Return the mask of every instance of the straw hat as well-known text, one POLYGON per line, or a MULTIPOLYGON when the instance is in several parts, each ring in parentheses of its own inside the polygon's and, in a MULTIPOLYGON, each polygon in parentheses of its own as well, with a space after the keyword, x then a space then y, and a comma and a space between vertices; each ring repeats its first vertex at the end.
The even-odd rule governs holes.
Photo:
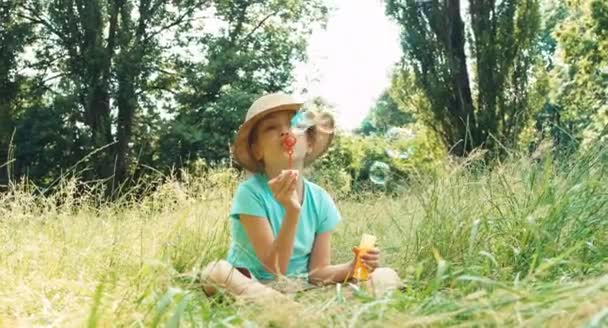
MULTIPOLYGON (((265 95, 257 99, 248 110, 245 120, 238 130, 232 149, 234 159, 246 169, 251 172, 256 172, 258 169, 258 165, 251 152, 249 143, 251 131, 259 121, 267 115, 275 112, 287 110, 292 111, 297 111, 304 103, 292 96, 280 92, 265 95)), ((311 151, 305 158, 304 162, 305 166, 310 164, 321 155, 326 152, 330 145, 333 138, 333 119, 331 119, 331 129, 317 129, 316 137, 311 151)))

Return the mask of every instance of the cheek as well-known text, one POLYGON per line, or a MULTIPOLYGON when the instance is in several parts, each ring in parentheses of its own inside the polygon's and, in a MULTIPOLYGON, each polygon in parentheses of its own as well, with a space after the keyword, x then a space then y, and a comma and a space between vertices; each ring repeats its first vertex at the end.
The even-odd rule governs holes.
POLYGON ((281 137, 272 133, 265 133, 267 134, 262 134, 258 140, 259 140, 260 148, 264 152, 272 151, 273 147, 273 145, 276 145, 280 138, 281 137))

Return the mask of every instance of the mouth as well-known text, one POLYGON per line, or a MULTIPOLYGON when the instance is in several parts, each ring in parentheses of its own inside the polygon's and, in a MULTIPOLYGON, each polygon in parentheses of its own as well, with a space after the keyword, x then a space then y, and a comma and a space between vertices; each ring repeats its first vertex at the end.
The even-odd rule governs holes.
POLYGON ((297 139, 292 134, 288 134, 282 139, 281 144, 284 150, 289 153, 293 153, 293 148, 297 142, 297 139))

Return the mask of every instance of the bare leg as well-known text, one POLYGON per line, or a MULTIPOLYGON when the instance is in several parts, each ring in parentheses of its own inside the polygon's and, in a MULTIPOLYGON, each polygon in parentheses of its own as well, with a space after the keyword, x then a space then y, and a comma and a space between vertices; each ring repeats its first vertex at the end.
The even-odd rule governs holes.
POLYGON ((377 269, 372 273, 370 281, 373 288, 374 294, 376 297, 380 297, 389 291, 397 289, 403 286, 403 284, 400 279, 398 275, 394 270, 390 268, 383 267, 377 269))
POLYGON ((274 298, 282 298, 286 297, 277 291, 254 280, 249 278, 234 268, 231 264, 224 260, 220 260, 209 263, 202 272, 203 288, 204 292, 210 296, 216 293, 218 288, 225 288, 231 294, 240 298, 257 298, 255 297, 265 298, 269 297, 274 298))

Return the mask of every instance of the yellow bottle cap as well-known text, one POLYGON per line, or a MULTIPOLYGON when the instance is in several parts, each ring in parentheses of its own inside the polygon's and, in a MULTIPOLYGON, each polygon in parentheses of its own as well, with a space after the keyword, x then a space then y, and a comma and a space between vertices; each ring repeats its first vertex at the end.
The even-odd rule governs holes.
POLYGON ((374 247, 376 242, 376 237, 373 235, 364 233, 362 236, 359 247, 368 249, 374 247))

